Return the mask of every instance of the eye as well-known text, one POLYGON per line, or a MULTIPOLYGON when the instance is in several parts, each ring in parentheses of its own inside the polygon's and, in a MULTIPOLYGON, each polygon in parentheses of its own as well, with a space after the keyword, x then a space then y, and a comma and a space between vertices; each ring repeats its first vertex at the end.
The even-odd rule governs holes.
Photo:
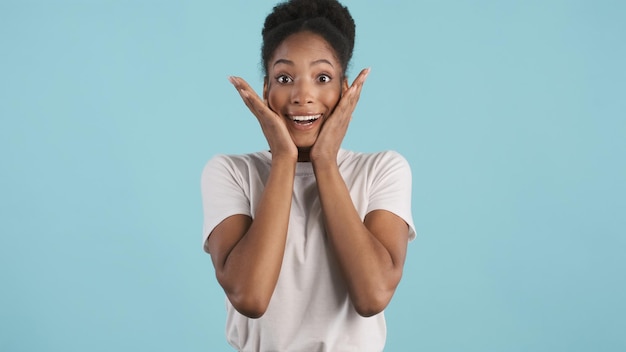
POLYGON ((293 81, 292 78, 286 75, 280 75, 276 77, 277 82, 281 84, 285 84, 290 83, 293 81))
POLYGON ((331 81, 331 77, 329 75, 323 74, 319 76, 318 77, 318 82, 323 83, 327 83, 331 81))

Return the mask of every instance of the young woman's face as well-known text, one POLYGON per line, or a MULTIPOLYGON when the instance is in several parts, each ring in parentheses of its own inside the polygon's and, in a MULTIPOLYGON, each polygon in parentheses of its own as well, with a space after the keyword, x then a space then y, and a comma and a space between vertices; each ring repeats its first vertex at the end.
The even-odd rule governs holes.
POLYGON ((287 37, 277 48, 268 64, 267 70, 268 74, 264 87, 264 98, 268 100, 269 107, 286 121, 287 127, 296 146, 300 148, 308 148, 314 144, 324 122, 330 115, 336 106, 341 96, 342 91, 347 88, 347 82, 344 78, 341 65, 337 59, 334 51, 330 45, 320 36, 310 32, 300 32, 287 37))

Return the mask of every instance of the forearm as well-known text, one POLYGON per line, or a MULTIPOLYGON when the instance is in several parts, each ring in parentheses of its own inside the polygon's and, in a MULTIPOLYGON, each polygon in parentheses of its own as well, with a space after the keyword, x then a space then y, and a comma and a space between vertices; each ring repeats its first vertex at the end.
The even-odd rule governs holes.
POLYGON ((361 315, 370 315, 381 311, 389 302, 401 277, 403 263, 395 262, 390 252, 372 233, 366 226, 360 217, 353 203, 346 185, 335 163, 314 163, 319 193, 329 239, 346 282, 352 302, 361 315))
POLYGON ((295 170, 295 163, 287 160, 274 160, 271 169, 269 176, 260 200, 253 220, 245 233, 225 257, 218 273, 218 278, 229 298, 235 306, 239 305, 243 310, 250 309, 254 311, 260 310, 262 314, 272 295, 279 275, 284 253, 289 219, 295 170))

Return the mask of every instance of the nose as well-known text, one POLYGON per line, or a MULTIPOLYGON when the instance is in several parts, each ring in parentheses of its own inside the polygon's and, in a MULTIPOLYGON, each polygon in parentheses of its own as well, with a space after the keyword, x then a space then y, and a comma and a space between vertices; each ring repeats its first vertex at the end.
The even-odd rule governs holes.
POLYGON ((314 97, 315 93, 314 91, 315 87, 307 80, 300 79, 295 81, 291 93, 291 103, 300 105, 309 104, 314 102, 314 97))

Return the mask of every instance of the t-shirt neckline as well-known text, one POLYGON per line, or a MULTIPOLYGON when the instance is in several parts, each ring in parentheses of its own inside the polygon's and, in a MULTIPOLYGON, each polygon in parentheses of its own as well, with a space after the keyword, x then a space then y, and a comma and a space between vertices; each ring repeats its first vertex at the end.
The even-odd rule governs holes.
MULTIPOLYGON (((307 176, 314 175, 313 167, 311 162, 296 162, 296 176, 307 176)), ((338 153, 337 159, 338 163, 345 159, 347 151, 341 148, 338 153)), ((260 152, 267 161, 271 162, 272 158, 272 154, 269 150, 265 150, 260 152)))

